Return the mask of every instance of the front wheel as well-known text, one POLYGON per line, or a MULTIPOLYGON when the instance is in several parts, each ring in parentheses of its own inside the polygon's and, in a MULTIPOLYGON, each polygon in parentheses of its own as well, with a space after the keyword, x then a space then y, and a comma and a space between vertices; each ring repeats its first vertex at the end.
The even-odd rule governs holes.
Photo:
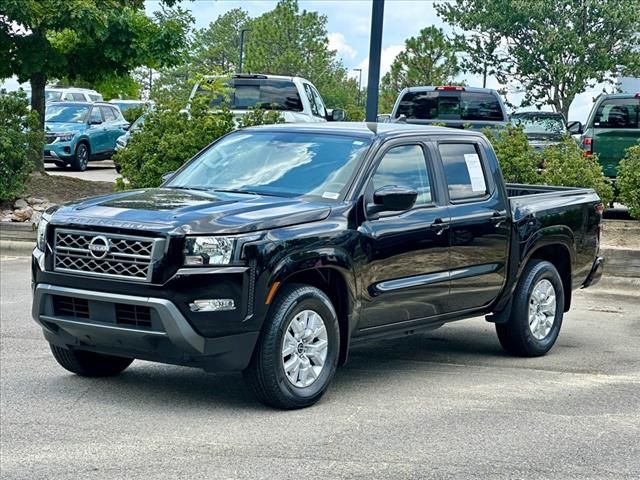
POLYGON ((261 402, 277 408, 292 409, 308 407, 316 403, 327 389, 336 371, 340 347, 339 325, 335 310, 329 298, 320 290, 314 287, 302 285, 291 285, 283 288, 268 315, 259 341, 250 364, 244 372, 245 380, 261 402))
POLYGON ((62 367, 71 372, 81 376, 92 377, 105 377, 117 375, 123 371, 133 362, 133 358, 120 357, 100 354, 82 350, 73 350, 50 344, 51 350, 55 359, 62 367))
POLYGON ((72 168, 77 171, 85 171, 89 160, 89 154, 90 156, 89 148, 86 143, 79 143, 76 148, 76 152, 71 164, 72 168))
POLYGON ((546 354, 556 342, 562 324, 564 308, 564 289, 560 275, 554 265, 547 261, 539 260, 534 260, 527 265, 519 281, 514 297, 511 313, 507 322, 503 324, 496 324, 497 335, 502 346, 507 352, 515 355, 532 357, 546 354))

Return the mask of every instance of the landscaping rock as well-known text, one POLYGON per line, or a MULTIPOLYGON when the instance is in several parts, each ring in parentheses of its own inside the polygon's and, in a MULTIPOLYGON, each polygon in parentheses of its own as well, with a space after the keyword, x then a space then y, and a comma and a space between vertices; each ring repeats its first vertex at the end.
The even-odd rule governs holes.
POLYGON ((30 219, 30 222, 37 225, 40 221, 42 217, 42 212, 40 211, 34 210, 34 211, 30 219))
POLYGON ((29 206, 26 200, 24 199, 19 199, 14 202, 14 209, 23 209, 29 206))
POLYGON ((32 216, 34 211, 31 207, 27 206, 24 208, 22 208, 14 210, 13 215, 14 218, 13 221, 21 222, 25 222, 29 220, 32 216))
POLYGON ((48 202, 43 202, 45 203, 41 203, 32 205, 32 207, 34 211, 43 212, 45 211, 50 207, 54 205, 48 202))
POLYGON ((27 197, 26 200, 28 204, 33 205, 40 204, 49 203, 48 199, 44 199, 35 197, 27 197))

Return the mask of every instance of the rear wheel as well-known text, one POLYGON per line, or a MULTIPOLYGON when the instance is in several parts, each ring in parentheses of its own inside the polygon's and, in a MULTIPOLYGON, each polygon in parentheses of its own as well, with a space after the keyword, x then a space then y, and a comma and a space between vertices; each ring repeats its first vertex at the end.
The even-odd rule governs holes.
POLYGON ((51 350, 55 359, 62 367, 71 372, 81 376, 92 377, 104 377, 117 375, 123 371, 133 362, 133 358, 129 358, 100 354, 82 350, 73 350, 60 347, 50 344, 51 350))
POLYGON ((334 307, 328 297, 320 290, 314 287, 301 285, 292 285, 283 288, 271 309, 249 367, 244 372, 246 381, 260 401, 275 408, 293 409, 311 406, 319 400, 328 387, 335 373, 337 366, 340 339, 338 322, 334 307))
POLYGON ((71 163, 72 168, 77 171, 85 171, 88 163, 90 154, 88 144, 82 142, 77 145, 75 155, 71 163))
POLYGON ((564 290, 561 278, 555 266, 549 262, 541 260, 534 260, 527 265, 519 281, 514 297, 511 313, 508 321, 503 324, 496 324, 497 335, 502 346, 509 353, 521 356, 540 356, 545 354, 552 348, 556 341, 562 324, 564 308, 564 290))

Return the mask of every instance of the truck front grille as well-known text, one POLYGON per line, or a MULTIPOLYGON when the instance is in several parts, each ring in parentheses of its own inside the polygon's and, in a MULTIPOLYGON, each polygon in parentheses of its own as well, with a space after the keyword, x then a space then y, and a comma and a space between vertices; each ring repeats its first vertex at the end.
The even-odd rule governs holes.
POLYGON ((54 312, 55 316, 63 316, 67 317, 88 319, 90 317, 88 301, 82 298, 70 297, 57 295, 53 295, 52 297, 54 312))
POLYGON ((147 328, 151 328, 152 324, 151 319, 151 310, 149 307, 145 306, 126 304, 115 304, 116 323, 122 325, 147 328))
POLYGON ((137 281, 151 281, 152 264, 156 254, 161 253, 161 246, 164 240, 145 237, 139 237, 116 234, 60 229, 56 229, 55 233, 54 254, 54 270, 64 272, 93 276, 125 279, 137 281))

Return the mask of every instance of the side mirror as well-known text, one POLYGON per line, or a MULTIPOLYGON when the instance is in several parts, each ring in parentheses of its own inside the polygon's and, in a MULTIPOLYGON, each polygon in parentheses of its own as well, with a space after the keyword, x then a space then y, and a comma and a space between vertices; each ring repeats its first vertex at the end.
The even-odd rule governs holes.
POLYGON ((331 121, 336 121, 340 122, 346 120, 346 114, 345 110, 341 109, 333 109, 330 114, 328 120, 331 121))
POLYGON ((373 195, 373 204, 368 204, 367 209, 368 213, 376 213, 384 211, 405 211, 411 209, 415 204, 417 197, 417 191, 405 187, 393 186, 385 186, 375 191, 373 195))
POLYGON ((94 119, 90 121, 90 125, 101 125, 103 122, 100 120, 96 120, 94 119))
POLYGON ((164 173, 161 177, 163 183, 167 182, 175 173, 175 171, 169 171, 171 172, 164 173))
POLYGON ((567 123, 567 130, 568 130, 570 134, 582 134, 584 130, 584 128, 581 122, 579 121, 572 121, 567 123))
POLYGON ((126 123, 122 125, 122 129, 125 131, 128 131, 129 130, 131 125, 128 123, 126 123))

